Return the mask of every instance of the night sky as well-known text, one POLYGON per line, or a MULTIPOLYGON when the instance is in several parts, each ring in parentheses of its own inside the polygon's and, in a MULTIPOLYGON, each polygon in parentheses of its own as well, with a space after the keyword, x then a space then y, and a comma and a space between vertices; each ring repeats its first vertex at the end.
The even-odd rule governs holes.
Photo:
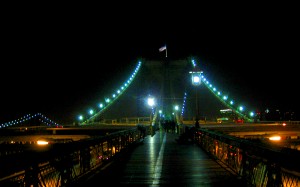
POLYGON ((1 52, 1 69, 0 124, 21 117, 26 114, 39 112, 56 121, 68 121, 81 110, 80 106, 84 107, 92 101, 105 94, 105 89, 128 75, 140 57, 148 59, 161 59, 163 54, 157 50, 166 43, 169 61, 195 56, 200 67, 204 70, 204 74, 221 87, 232 92, 244 100, 263 108, 299 111, 299 74, 299 40, 298 13, 293 5, 268 4, 264 5, 241 6, 240 8, 222 8, 222 6, 208 9, 201 7, 191 10, 187 7, 163 11, 165 7, 157 10, 144 6, 139 9, 113 9, 104 13, 105 6, 98 10, 94 9, 90 11, 86 7, 82 11, 79 5, 74 9, 42 8, 36 9, 32 8, 24 10, 21 5, 16 7, 10 7, 6 14, 2 17, 1 52))

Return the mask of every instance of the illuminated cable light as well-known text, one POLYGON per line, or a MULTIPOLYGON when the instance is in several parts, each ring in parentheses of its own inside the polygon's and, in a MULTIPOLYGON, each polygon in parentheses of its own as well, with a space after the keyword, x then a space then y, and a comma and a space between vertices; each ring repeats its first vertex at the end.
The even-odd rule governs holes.
MULTIPOLYGON (((209 81, 207 79, 203 78, 205 84, 212 92, 215 91, 217 90, 215 89, 211 89, 209 83, 209 81)), ((230 104, 225 103, 227 106, 231 108, 234 103, 232 100, 228 103, 230 104)), ((221 92, 217 92, 219 93, 215 94, 216 97, 217 95, 220 100, 221 100, 221 96, 220 98, 221 94, 221 92)), ((238 116, 239 115, 243 117, 246 117, 247 119, 247 116, 243 114, 238 112, 238 116)), ((223 96, 223 100, 221 101, 224 101, 225 100, 223 96)), ((248 118, 248 120, 252 120, 250 119, 248 118)))
POLYGON ((195 68, 196 66, 196 64, 195 60, 192 60, 192 64, 195 68))
POLYGON ((77 118, 81 121, 84 119, 82 115, 81 115, 77 118))
MULTIPOLYGON (((140 60, 139 62, 133 73, 132 73, 130 77, 122 87, 121 85, 121 90, 124 90, 132 81, 139 69, 141 65, 141 64, 140 60)), ((100 111, 96 114, 94 116, 98 114, 100 114, 98 113, 104 111, 104 109, 105 109, 109 106, 112 104, 110 104, 108 105, 107 106, 103 108, 103 110, 100 111)), ((113 98, 118 98, 119 96, 113 95, 113 98)), ((121 92, 120 89, 119 91, 118 89, 118 93, 120 96, 121 92)), ((108 103, 111 101, 109 100, 104 100, 108 103)), ((91 116, 90 120, 92 118, 91 116)), ((112 102, 113 103, 115 100, 112 102)))
POLYGON ((184 94, 184 95, 182 108, 181 113, 181 115, 183 115, 185 107, 187 95, 186 91, 184 94))

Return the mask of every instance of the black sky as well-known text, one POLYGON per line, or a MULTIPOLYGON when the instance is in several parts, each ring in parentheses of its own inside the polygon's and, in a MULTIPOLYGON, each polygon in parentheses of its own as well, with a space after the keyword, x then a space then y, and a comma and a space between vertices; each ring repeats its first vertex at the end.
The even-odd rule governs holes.
POLYGON ((122 9, 109 6, 109 12, 104 5, 100 8, 74 6, 67 8, 62 8, 42 6, 38 8, 22 9, 22 6, 10 6, 7 12, 2 16, 1 53, 1 71, 0 124, 28 113, 40 112, 55 120, 62 121, 65 116, 69 118, 76 113, 78 105, 86 105, 103 93, 103 88, 128 74, 139 57, 150 59, 160 59, 162 54, 158 52, 158 48, 167 43, 168 58, 176 60, 193 56, 197 57, 198 63, 203 68, 205 75, 221 87, 252 103, 261 104, 262 108, 268 107, 299 111, 299 102, 297 90, 299 86, 299 75, 298 71, 299 57, 299 42, 298 13, 293 5, 269 4, 261 5, 241 5, 235 8, 231 7, 194 7, 169 8, 165 11, 166 5, 158 9, 146 6, 139 8, 122 9))

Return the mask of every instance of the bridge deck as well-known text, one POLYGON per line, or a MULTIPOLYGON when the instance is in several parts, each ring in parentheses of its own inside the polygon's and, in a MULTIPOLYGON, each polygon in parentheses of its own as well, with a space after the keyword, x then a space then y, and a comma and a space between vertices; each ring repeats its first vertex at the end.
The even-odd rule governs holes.
POLYGON ((87 186, 114 185, 131 186, 135 185, 142 186, 171 186, 169 185, 183 186, 247 186, 234 175, 225 166, 223 167, 218 163, 209 157, 205 151, 195 144, 179 144, 176 142, 177 134, 159 131, 153 136, 147 136, 144 141, 144 142, 135 147, 124 156, 118 158, 106 168, 103 168, 79 186, 87 186))

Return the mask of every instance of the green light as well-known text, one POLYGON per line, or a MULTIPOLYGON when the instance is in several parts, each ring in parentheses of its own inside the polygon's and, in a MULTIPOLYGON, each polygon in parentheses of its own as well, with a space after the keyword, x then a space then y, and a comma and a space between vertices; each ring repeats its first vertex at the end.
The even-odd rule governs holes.
POLYGON ((177 111, 179 110, 179 106, 177 105, 173 108, 177 111))
POLYGON ((240 106, 239 109, 241 111, 245 110, 244 109, 243 106, 240 106))

